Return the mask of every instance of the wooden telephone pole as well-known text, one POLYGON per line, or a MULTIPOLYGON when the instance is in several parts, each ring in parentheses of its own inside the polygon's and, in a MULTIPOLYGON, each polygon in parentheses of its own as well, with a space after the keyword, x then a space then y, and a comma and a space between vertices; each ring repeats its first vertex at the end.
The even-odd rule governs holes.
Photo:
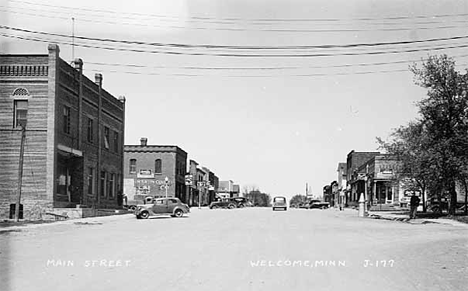
POLYGON ((20 210, 21 202, 21 195, 22 185, 23 171, 24 151, 24 145, 26 134, 26 130, 25 126, 22 126, 21 133, 21 138, 20 153, 19 162, 18 179, 17 198, 15 212, 15 219, 18 223, 19 219, 20 210))

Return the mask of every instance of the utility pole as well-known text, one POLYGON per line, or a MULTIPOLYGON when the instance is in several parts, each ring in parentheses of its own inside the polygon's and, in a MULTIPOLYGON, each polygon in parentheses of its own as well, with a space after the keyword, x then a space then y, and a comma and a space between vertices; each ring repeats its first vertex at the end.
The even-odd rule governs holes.
POLYGON ((25 126, 21 125, 21 137, 20 152, 19 163, 18 180, 18 184, 17 193, 18 193, 15 211, 15 218, 16 222, 19 222, 19 217, 21 201, 21 193, 22 185, 23 171, 24 151, 24 145, 26 134, 26 130, 25 126))

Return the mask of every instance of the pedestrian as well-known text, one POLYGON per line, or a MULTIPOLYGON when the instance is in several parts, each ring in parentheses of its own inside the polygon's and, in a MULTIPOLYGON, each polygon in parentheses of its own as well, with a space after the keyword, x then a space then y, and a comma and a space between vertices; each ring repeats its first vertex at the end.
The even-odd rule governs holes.
POLYGON ((420 199, 414 192, 410 200, 410 219, 415 219, 416 217, 417 209, 419 205, 420 201, 420 199))

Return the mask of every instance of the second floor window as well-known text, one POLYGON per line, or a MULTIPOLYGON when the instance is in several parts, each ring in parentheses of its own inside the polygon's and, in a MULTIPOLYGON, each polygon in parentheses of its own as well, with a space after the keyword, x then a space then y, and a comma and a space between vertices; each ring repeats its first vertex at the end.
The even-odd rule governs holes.
POLYGON ((28 101, 26 100, 15 100, 14 103, 14 127, 22 126, 25 127, 27 122, 28 105, 28 101))
POLYGON ((70 134, 71 118, 70 114, 71 112, 70 107, 66 106, 64 106, 63 111, 63 129, 64 133, 70 134))
POLYGON ((119 151, 119 133, 115 131, 114 130, 113 138, 114 136, 113 143, 113 148, 114 152, 118 153, 119 151))
POLYGON ((136 173, 136 159, 130 159, 129 172, 129 173, 133 174, 136 173))
POLYGON ((94 120, 90 118, 88 118, 87 127, 87 141, 91 143, 93 142, 94 138, 94 120))
POLYGON ((104 145, 106 149, 109 149, 110 131, 110 129, 108 127, 104 127, 104 145))
POLYGON ((157 174, 161 174, 162 172, 162 163, 161 159, 157 159, 156 161, 155 159, 155 173, 157 174))

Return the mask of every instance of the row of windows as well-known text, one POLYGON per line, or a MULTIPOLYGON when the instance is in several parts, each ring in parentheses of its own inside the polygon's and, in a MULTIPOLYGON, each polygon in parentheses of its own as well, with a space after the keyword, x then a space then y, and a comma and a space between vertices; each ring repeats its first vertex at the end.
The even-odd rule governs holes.
MULTIPOLYGON (((14 120, 13 125, 15 128, 21 126, 26 127, 27 122, 28 106, 28 100, 14 100, 14 120)), ((104 129, 104 135, 103 137, 104 147, 118 153, 120 144, 119 139, 119 134, 116 130, 112 130, 112 141, 111 138, 111 131, 109 127, 105 126, 104 129)), ((71 108, 67 106, 63 106, 63 127, 62 129, 64 133, 69 134, 71 133, 71 108)), ((94 143, 95 137, 95 122, 93 118, 88 118, 87 123, 87 142, 94 143)))
MULTIPOLYGON (((115 197, 116 190, 118 189, 118 184, 117 182, 120 178, 120 176, 113 173, 109 173, 105 171, 101 171, 100 176, 100 186, 99 193, 101 197, 107 197, 111 198, 115 197)), ((88 171, 88 194, 94 195, 95 193, 96 178, 95 169, 89 166, 88 171)))

